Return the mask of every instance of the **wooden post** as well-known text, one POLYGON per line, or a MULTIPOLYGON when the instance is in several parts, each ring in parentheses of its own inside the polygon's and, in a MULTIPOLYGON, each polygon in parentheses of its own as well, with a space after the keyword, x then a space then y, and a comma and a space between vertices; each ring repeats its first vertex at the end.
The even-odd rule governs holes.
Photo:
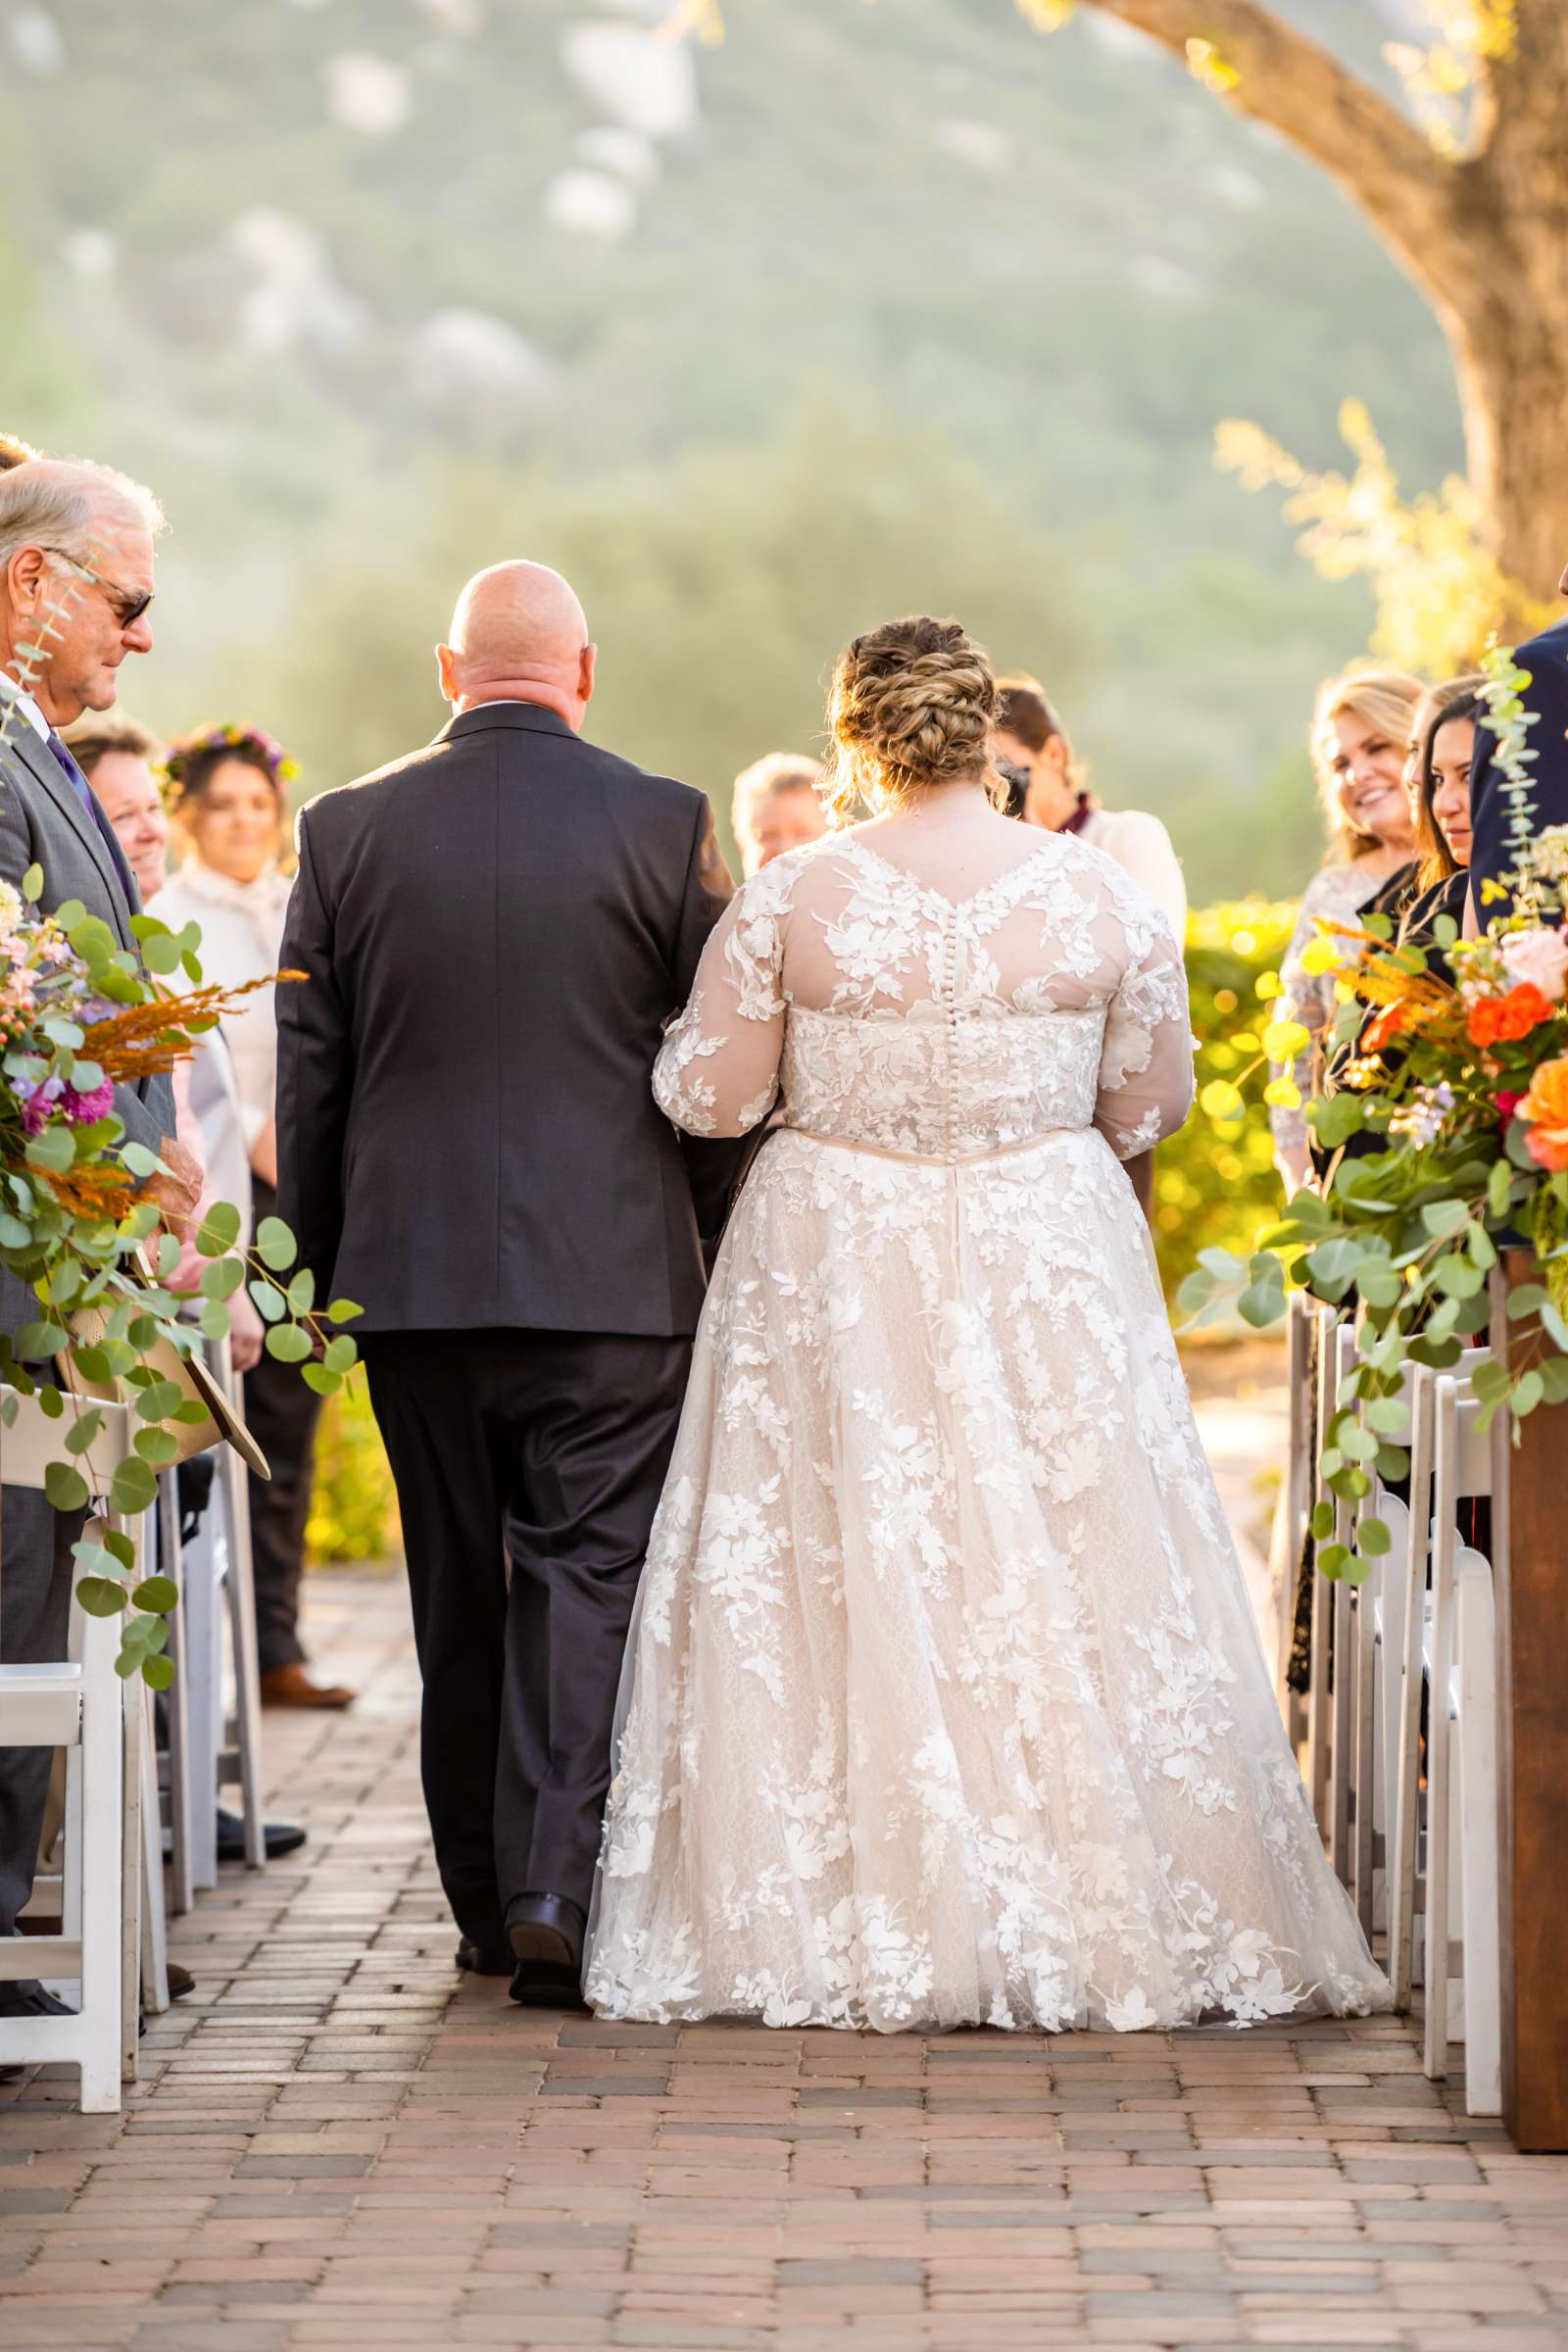
MULTIPOLYGON (((1510 1443, 1511 1415, 1500 1411, 1494 1420, 1493 1557, 1495 1577, 1499 1735, 1499 1868, 1503 2120, 1521 2152, 1568 2151, 1568 1715, 1561 1665, 1568 1613, 1568 1405, 1541 1406, 1522 1423, 1520 1445, 1510 1443)), ((1530 1251, 1508 1250, 1493 1286, 1493 1348, 1502 1352, 1506 1292, 1540 1275, 1530 1251)))

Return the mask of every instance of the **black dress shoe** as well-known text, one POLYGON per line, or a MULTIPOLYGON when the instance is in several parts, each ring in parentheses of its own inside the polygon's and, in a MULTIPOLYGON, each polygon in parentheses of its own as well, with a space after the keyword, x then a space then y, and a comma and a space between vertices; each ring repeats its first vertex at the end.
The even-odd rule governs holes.
MULTIPOLYGON (((217 1810, 217 1859, 221 1862, 243 1861, 246 1856, 244 1821, 238 1815, 220 1806, 217 1810)), ((303 1827, 285 1823, 266 1823, 264 1827, 264 1842, 267 1859, 271 1860, 299 1849, 307 1842, 308 1833, 303 1827)))
POLYGON ((172 2000, 178 2000, 188 1996, 195 1988, 196 1981, 190 1971, 175 1961, 170 1959, 166 1964, 168 1987, 172 2000))
POLYGON ((73 2016, 77 2014, 70 2005, 48 1991, 39 1981, 25 1980, 0 1985, 0 2017, 28 2017, 73 2016))
POLYGON ((483 1941, 464 1936, 455 1954, 455 1963, 459 1970, 482 1976, 498 1977, 513 1974, 514 1963, 509 1949, 503 1944, 483 1941))
POLYGON ((586 2009, 579 1989, 587 1920, 583 1909, 570 1899, 547 1893, 526 1892, 512 1899, 506 1914, 507 1937, 516 1964, 510 1996, 521 2005, 579 2011, 586 2009))

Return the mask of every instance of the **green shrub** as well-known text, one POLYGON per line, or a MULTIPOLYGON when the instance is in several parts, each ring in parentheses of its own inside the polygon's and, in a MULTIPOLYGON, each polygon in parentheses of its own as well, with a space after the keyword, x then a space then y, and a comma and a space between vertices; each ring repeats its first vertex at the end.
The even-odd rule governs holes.
POLYGON ((1232 1086, 1260 1057, 1262 1030, 1270 1016, 1271 986, 1296 921, 1296 904, 1251 898, 1191 910, 1186 949, 1193 1027, 1198 1043, 1198 1102, 1183 1132, 1158 1148, 1154 1182, 1154 1221, 1157 1257, 1168 1298, 1206 1248, 1217 1246, 1247 1252, 1256 1229, 1278 1211, 1281 1197, 1262 1092, 1263 1069, 1246 1089, 1241 1115, 1214 1115, 1223 1102, 1220 1085, 1232 1086))
POLYGON ((315 1458, 315 1480, 307 1536, 307 1554, 313 1563, 338 1563, 384 1557, 401 1549, 401 1534, 396 1494, 363 1374, 358 1374, 325 1404, 318 1428, 315 1458))

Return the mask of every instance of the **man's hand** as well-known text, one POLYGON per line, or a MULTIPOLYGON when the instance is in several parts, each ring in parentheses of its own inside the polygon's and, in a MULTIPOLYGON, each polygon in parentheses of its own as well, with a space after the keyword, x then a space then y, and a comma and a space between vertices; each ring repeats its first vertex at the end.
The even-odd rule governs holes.
POLYGON ((253 1369, 264 1353, 265 1328, 262 1318, 243 1286, 231 1296, 229 1302, 230 1322, 230 1355, 234 1371, 242 1375, 253 1369))
POLYGON ((158 1150, 168 1173, 156 1175, 148 1183, 145 1195, 159 1206, 165 1227, 180 1241, 186 1238, 203 1190, 203 1171, 191 1152, 174 1138, 164 1137, 158 1150))

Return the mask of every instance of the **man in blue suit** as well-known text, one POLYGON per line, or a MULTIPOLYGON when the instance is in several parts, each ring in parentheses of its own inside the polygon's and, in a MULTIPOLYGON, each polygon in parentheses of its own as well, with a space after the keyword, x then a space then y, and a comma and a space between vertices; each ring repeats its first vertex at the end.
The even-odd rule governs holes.
MULTIPOLYGON (((1533 681, 1524 696, 1526 708, 1535 714, 1526 740, 1535 756, 1528 770, 1533 832, 1568 822, 1568 621, 1565 617, 1519 648, 1515 660, 1533 681)), ((1499 882, 1515 863, 1518 851, 1509 834, 1510 808, 1493 755, 1493 740, 1485 726, 1478 727, 1472 778, 1473 845, 1471 882, 1475 923, 1482 931, 1501 904, 1486 892, 1486 882, 1499 882)), ((1568 573, 1565 569, 1559 592, 1568 597, 1568 573)))

